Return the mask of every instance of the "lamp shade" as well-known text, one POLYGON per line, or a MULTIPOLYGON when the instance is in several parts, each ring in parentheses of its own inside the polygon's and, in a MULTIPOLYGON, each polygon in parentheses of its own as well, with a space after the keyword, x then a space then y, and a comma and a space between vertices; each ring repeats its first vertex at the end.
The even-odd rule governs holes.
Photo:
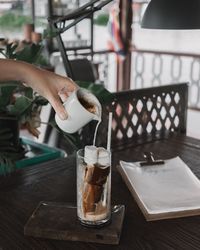
POLYGON ((151 0, 147 7, 143 17, 141 27, 149 29, 200 29, 200 0, 151 0))

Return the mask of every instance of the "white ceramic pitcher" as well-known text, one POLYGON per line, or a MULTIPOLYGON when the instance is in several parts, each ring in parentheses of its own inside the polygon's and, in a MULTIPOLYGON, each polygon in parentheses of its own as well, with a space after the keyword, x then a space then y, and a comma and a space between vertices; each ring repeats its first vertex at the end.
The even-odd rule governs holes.
POLYGON ((61 129, 65 132, 70 133, 74 133, 78 131, 81 128, 92 120, 98 120, 98 122, 101 118, 101 105, 97 98, 90 92, 84 88, 80 88, 75 91, 68 97, 66 102, 63 104, 67 112, 68 116, 69 117, 65 120, 61 120, 57 114, 56 113, 55 120, 56 122, 60 129, 61 129), (95 113, 89 112, 83 105, 83 104, 78 100, 83 99, 86 101, 90 104, 94 105, 95 109, 95 113))

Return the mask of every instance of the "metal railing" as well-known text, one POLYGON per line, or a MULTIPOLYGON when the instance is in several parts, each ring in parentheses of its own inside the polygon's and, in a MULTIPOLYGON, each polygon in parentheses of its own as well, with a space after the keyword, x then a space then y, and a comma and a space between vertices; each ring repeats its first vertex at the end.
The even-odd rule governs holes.
POLYGON ((200 109, 200 55, 191 53, 181 53, 161 51, 156 51, 144 50, 132 48, 132 83, 131 88, 141 88, 153 86, 157 86, 166 84, 184 82, 189 82, 189 107, 195 109, 200 109))
MULTIPOLYGON (((139 49, 133 47, 131 48, 132 56, 131 79, 131 84, 130 88, 135 89, 176 83, 187 82, 189 83, 189 107, 193 109, 200 109, 200 54, 188 53, 184 53, 165 51, 159 51, 139 49)), ((106 88, 116 91, 116 74, 117 62, 114 51, 102 50, 100 51, 95 51, 93 55, 93 61, 97 64, 99 73, 99 81, 104 83, 106 88)), ((79 56, 85 56, 90 59, 89 53, 85 52, 83 53, 79 53, 79 56)))

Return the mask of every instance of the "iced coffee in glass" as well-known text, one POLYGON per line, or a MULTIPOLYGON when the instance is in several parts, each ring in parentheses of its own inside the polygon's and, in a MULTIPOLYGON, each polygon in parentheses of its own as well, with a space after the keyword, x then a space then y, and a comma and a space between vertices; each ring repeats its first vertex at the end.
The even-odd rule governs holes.
POLYGON ((109 151, 105 149, 100 147, 98 148, 94 146, 86 146, 85 148, 78 151, 77 154, 77 213, 81 224, 88 226, 101 226, 109 222, 111 217, 111 156, 109 151))

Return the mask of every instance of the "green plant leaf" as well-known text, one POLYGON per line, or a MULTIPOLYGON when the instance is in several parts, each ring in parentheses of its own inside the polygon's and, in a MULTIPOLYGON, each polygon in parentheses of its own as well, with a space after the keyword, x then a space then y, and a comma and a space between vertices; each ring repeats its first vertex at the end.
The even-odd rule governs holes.
POLYGON ((22 97, 17 98, 15 103, 12 105, 10 105, 6 108, 8 108, 9 114, 14 115, 12 116, 16 116, 18 117, 27 112, 29 113, 29 112, 31 108, 31 104, 32 106, 33 101, 29 99, 24 96, 20 96, 22 97))
POLYGON ((113 93, 109 92, 102 84, 98 84, 89 82, 85 82, 77 81, 76 83, 81 87, 87 89, 93 93, 99 100, 101 103, 105 103, 111 100, 115 97, 113 93))
POLYGON ((16 59, 16 52, 15 51, 18 45, 16 44, 10 43, 6 45, 6 49, 5 54, 7 58, 12 59, 16 59))
POLYGON ((21 50, 17 52, 16 53, 16 59, 19 60, 24 61, 28 63, 34 63, 32 64, 36 63, 38 57, 41 51, 42 47, 40 44, 26 44, 24 48, 21 50))
POLYGON ((9 84, 0 84, 0 111, 5 111, 6 106, 10 103, 13 93, 17 88, 18 85, 15 83, 11 83, 9 84))
POLYGON ((23 93, 23 95, 29 99, 32 99, 33 97, 33 89, 29 87, 25 87, 23 93))
POLYGON ((94 20, 94 24, 101 26, 106 26, 108 22, 109 18, 109 15, 107 14, 101 13, 103 14, 99 14, 94 20))
POLYGON ((54 28, 50 28, 52 27, 45 29, 44 28, 43 35, 43 39, 46 39, 55 37, 59 34, 59 30, 58 30, 54 28))
POLYGON ((6 57, 5 50, 4 48, 0 48, 0 54, 4 56, 5 57, 6 57))
POLYGON ((3 11, 3 13, 1 13, 0 20, 0 24, 1 28, 6 29, 13 30, 17 28, 21 28, 24 24, 29 23, 31 23, 32 19, 31 16, 23 15, 20 14, 20 11, 19 13, 15 11, 15 12, 8 10, 10 11, 3 11))

